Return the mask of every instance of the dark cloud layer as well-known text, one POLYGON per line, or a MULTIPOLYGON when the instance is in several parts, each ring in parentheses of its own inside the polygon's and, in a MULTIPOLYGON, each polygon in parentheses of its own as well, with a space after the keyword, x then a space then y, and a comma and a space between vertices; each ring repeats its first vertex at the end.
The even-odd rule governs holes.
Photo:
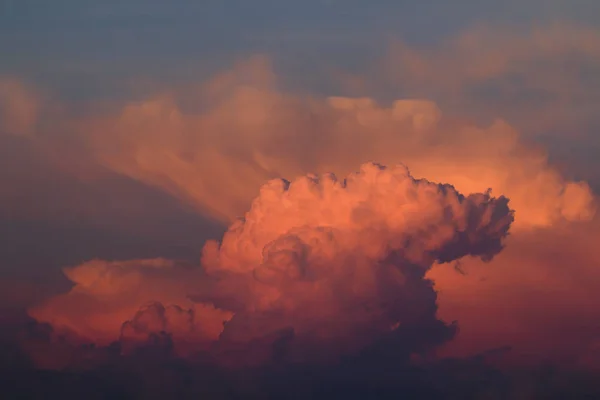
MULTIPOLYGON (((393 352, 380 353, 377 345, 354 357, 347 358, 334 365, 294 364, 283 364, 276 361, 260 367, 231 369, 215 366, 209 358, 183 359, 174 356, 168 342, 157 342, 126 356, 119 355, 118 345, 102 348, 81 347, 74 349, 62 348, 62 355, 70 351, 71 361, 68 368, 61 370, 34 369, 24 354, 16 354, 14 344, 3 341, 3 358, 0 367, 0 387, 5 398, 33 399, 53 398, 76 399, 80 398, 101 399, 154 399, 181 398, 232 399, 253 398, 276 399, 326 399, 342 397, 352 399, 374 398, 471 399, 593 399, 600 395, 600 386, 594 376, 584 370, 569 370, 549 364, 532 367, 501 368, 495 365, 509 349, 499 349, 465 358, 451 358, 440 360, 413 360, 409 362, 403 356, 393 352)), ((29 321, 25 328, 20 326, 20 336, 41 345, 48 340, 48 329, 29 321)), ((389 349, 390 342, 382 343, 382 347, 389 349)))

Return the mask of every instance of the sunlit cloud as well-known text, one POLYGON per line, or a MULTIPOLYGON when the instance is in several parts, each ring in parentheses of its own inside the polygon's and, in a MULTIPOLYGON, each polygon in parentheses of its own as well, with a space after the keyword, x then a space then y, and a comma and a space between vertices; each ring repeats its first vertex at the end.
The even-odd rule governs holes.
MULTIPOLYGON (((256 56, 187 87, 161 90, 150 96, 117 104, 89 104, 86 113, 78 113, 59 103, 60 114, 42 107, 42 98, 18 80, 7 80, 0 88, 3 133, 25 139, 60 175, 94 187, 107 176, 118 176, 162 194, 194 213, 229 226, 225 235, 204 243, 198 238, 196 263, 165 259, 93 260, 63 269, 73 289, 40 302, 28 311, 38 322, 52 324, 55 333, 79 344, 91 341, 102 347, 119 342, 124 353, 163 339, 180 356, 206 350, 223 362, 265 362, 274 358, 273 345, 285 347, 291 360, 313 360, 357 352, 406 329, 423 329, 425 345, 406 340, 406 351, 420 353, 440 345, 437 355, 466 356, 500 346, 509 346, 514 360, 554 359, 578 365, 597 365, 597 328, 589 325, 600 313, 594 294, 600 287, 594 246, 599 237, 595 195, 587 182, 574 180, 551 162, 548 151, 532 141, 550 129, 578 131, 574 121, 588 121, 596 107, 595 87, 587 75, 599 68, 600 36, 596 30, 564 24, 518 32, 479 27, 431 48, 397 42, 376 77, 343 75, 356 96, 291 91, 282 82, 287 78, 273 68, 267 56, 256 56), (400 94, 385 102, 376 88, 382 84, 400 94), (53 124, 40 123, 40 114, 52 119, 53 124)), ((99 214, 107 197, 121 204, 125 215, 135 215, 138 199, 108 183, 104 194, 87 214, 99 214)), ((141 224, 153 215, 150 209, 127 223, 141 224)))

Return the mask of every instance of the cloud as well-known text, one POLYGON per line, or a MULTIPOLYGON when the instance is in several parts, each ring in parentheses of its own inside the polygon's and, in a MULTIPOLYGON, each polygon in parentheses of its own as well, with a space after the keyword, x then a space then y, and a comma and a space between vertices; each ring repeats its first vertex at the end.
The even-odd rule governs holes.
MULTIPOLYGON (((320 96, 286 91, 265 57, 252 58, 200 84, 105 108, 91 106, 87 114, 64 113, 56 117, 66 129, 58 136, 44 125, 26 139, 54 165, 91 186, 100 185, 98 175, 81 173, 80 166, 147 185, 231 226, 221 242, 210 241, 203 249, 202 267, 164 260, 94 261, 66 270, 74 289, 32 308, 32 316, 55 325, 54 335, 74 334, 76 343, 92 340, 106 346, 119 339, 122 353, 134 354, 145 346, 164 346, 180 356, 205 351, 224 362, 254 363, 272 359, 323 358, 361 349, 382 358, 394 347, 399 353, 427 349, 445 343, 438 355, 464 356, 507 345, 513 361, 551 359, 569 365, 597 366, 597 330, 587 322, 599 318, 594 294, 599 287, 594 244, 599 237, 594 194, 587 183, 569 179, 574 169, 559 170, 544 149, 531 143, 531 133, 550 126, 577 130, 574 121, 585 121, 596 100, 577 74, 560 62, 570 56, 595 69, 595 32, 572 27, 545 28, 522 35, 493 30, 475 30, 434 49, 400 47, 390 60, 391 70, 380 74, 390 88, 404 88, 410 96, 385 103, 371 92, 358 97, 320 96), (415 227, 425 223, 446 227, 425 234, 420 230, 412 231, 414 239, 403 243, 392 205, 381 212, 386 196, 374 194, 357 207, 345 186, 324 173, 346 176, 368 159, 392 166, 403 161, 419 190, 424 186, 413 178, 451 183, 469 204, 486 205, 491 196, 507 196, 515 213, 506 249, 485 265, 465 254, 492 255, 500 248, 458 239, 445 246, 442 233, 451 234, 444 215, 415 213, 415 227), (399 279, 381 259, 401 247, 405 254, 387 260, 402 266, 399 279), (76 157, 59 160, 67 147, 76 157), (516 102, 539 94, 544 100, 516 102), (368 265, 377 265, 378 275, 371 274, 368 265), (459 262, 436 266, 435 260, 459 262), (481 123, 482 113, 494 118, 481 123), (401 307, 408 298, 414 308, 401 307), (573 105, 584 104, 578 115, 573 105), (327 341, 326 353, 317 349, 327 341), (345 275, 341 265, 354 272, 345 275)), ((182 222, 151 224, 164 207, 124 193, 119 185, 107 184, 97 198, 91 214, 112 199, 122 208, 123 224, 153 230, 165 237, 175 235, 182 222), (148 212, 136 214, 143 204, 148 212)), ((404 168, 380 170, 368 163, 359 180, 372 176, 402 176, 404 168)), ((494 235, 493 224, 476 235, 494 235)), ((567 139, 586 144, 582 135, 567 139)), ((189 228, 181 237, 194 238, 189 228)), ((455 192, 446 188, 445 201, 455 192)))
MULTIPOLYGON (((75 285, 69 293, 54 298, 29 312, 37 321, 51 323, 55 328, 104 345, 120 339, 122 343, 144 343, 152 338, 183 349, 213 349, 224 362, 251 363, 271 361, 278 342, 289 360, 319 360, 354 353, 389 335, 402 335, 423 327, 420 346, 426 348, 440 339, 422 339, 430 325, 436 333, 444 324, 436 325, 436 294, 425 274, 435 262, 448 263, 468 255, 490 261, 501 249, 514 216, 505 197, 493 198, 486 194, 463 195, 450 185, 415 179, 404 165, 391 168, 369 163, 342 181, 331 175, 301 177, 291 182, 279 179, 265 184, 244 218, 232 224, 220 243, 209 241, 202 250, 202 269, 177 267, 174 262, 160 259, 119 262, 92 261, 64 272, 75 285)), ((407 354, 416 349, 405 343, 407 354)))
POLYGON ((549 226, 560 220, 588 220, 594 213, 593 197, 586 183, 566 181, 549 163, 545 152, 524 142, 517 131, 500 118, 489 125, 481 125, 445 115, 435 103, 421 99, 400 99, 387 106, 380 105, 373 99, 340 97, 318 98, 279 91, 275 76, 264 58, 257 58, 228 71, 185 93, 167 93, 148 100, 128 104, 116 114, 80 121, 78 129, 87 142, 87 149, 98 162, 112 170, 166 191, 203 211, 228 222, 242 214, 264 181, 272 178, 301 175, 309 171, 320 173, 331 171, 344 176, 364 160, 375 160, 391 166, 401 159, 416 176, 452 183, 461 191, 467 193, 484 191, 491 187, 497 193, 509 196, 516 211, 516 228, 549 226))
MULTIPOLYGON (((415 180, 402 165, 388 170, 375 164, 365 164, 359 172, 339 181, 332 175, 303 177, 291 182, 276 180, 264 186, 244 220, 231 226, 218 249, 214 243, 208 242, 203 252, 203 263, 209 274, 225 274, 221 284, 230 297, 248 291, 248 299, 223 300, 223 305, 237 312, 227 324, 221 338, 233 341, 249 341, 258 335, 292 328, 297 341, 330 342, 329 346, 352 349, 357 343, 344 343, 358 339, 369 341, 370 337, 435 316, 435 294, 423 276, 434 261, 448 262, 469 254, 489 259, 501 249, 501 242, 513 218, 505 198, 493 199, 481 194, 464 198, 453 187, 415 180)), ((303 348, 304 355, 312 350, 303 348)))
MULTIPOLYGON (((413 94, 435 99, 459 112, 490 118, 502 116, 529 134, 544 135, 553 134, 584 135, 597 124, 598 98, 597 80, 593 78, 600 70, 600 31, 595 27, 563 23, 536 25, 524 29, 502 26, 477 25, 447 39, 429 46, 415 46, 399 40, 394 41, 384 62, 378 67, 381 84, 390 85, 413 94)), ((365 84, 378 84, 370 78, 365 84)))
POLYGON ((0 134, 10 135, 25 136, 32 135, 38 122, 41 105, 41 96, 31 88, 25 85, 19 80, 0 76, 0 134))
POLYGON ((56 291, 64 280, 60 273, 60 268, 100 256, 107 258, 180 257, 197 257, 196 241, 219 235, 225 227, 211 219, 201 216, 164 192, 107 169, 91 161, 80 136, 73 128, 80 111, 71 109, 59 99, 44 95, 45 91, 15 78, 0 77, 0 157, 3 163, 0 172, 0 252, 1 276, 8 288, 2 291, 1 307, 21 307, 38 298, 40 293, 56 291), (39 283, 46 288, 36 288, 39 283))
MULTIPOLYGON (((366 160, 377 160, 388 165, 405 162, 412 177, 450 183, 466 197, 492 189, 492 195, 507 196, 515 212, 509 249, 473 274, 476 262, 460 257, 468 253, 448 253, 448 260, 460 259, 459 268, 469 271, 464 278, 452 268, 427 271, 432 261, 421 260, 425 276, 416 275, 414 296, 426 303, 440 294, 441 315, 431 310, 430 319, 464 320, 453 343, 462 343, 447 354, 468 354, 489 347, 517 344, 518 351, 531 352, 534 339, 546 325, 560 325, 561 318, 553 317, 536 325, 514 322, 524 333, 510 337, 502 325, 474 348, 462 345, 483 329, 476 323, 490 317, 485 309, 468 307, 475 301, 499 308, 504 291, 497 281, 526 293, 532 286, 553 282, 559 275, 547 250, 562 246, 565 256, 559 260, 565 269, 578 254, 573 247, 586 231, 590 238, 596 237, 594 217, 596 200, 587 183, 567 180, 549 161, 545 151, 527 141, 517 130, 500 118, 487 125, 446 114, 440 104, 421 98, 400 99, 385 105, 370 97, 318 97, 283 91, 267 59, 258 56, 187 90, 172 90, 144 100, 70 116, 68 146, 82 154, 77 164, 61 164, 66 174, 81 161, 156 188, 194 207, 196 211, 234 224, 221 243, 209 242, 203 250, 203 268, 173 267, 159 269, 147 268, 148 261, 109 262, 99 261, 78 266, 67 275, 75 285, 72 291, 31 310, 33 315, 64 330, 106 344, 119 339, 133 352, 145 336, 163 340, 179 354, 201 351, 216 352, 222 359, 241 358, 250 341, 258 351, 247 358, 248 362, 271 356, 276 341, 289 358, 309 351, 311 344, 302 337, 304 316, 314 312, 311 306, 295 306, 295 299, 309 299, 305 273, 313 261, 309 248, 326 258, 355 249, 369 255, 384 250, 376 243, 396 243, 380 235, 391 234, 384 218, 362 207, 352 215, 344 213, 341 199, 327 211, 337 224, 349 224, 356 219, 369 226, 364 242, 349 246, 347 234, 330 228, 308 229, 323 222, 297 210, 326 211, 309 205, 312 198, 296 199, 281 178, 303 176, 295 185, 310 193, 331 181, 326 171, 344 177, 366 160), (255 208, 264 203, 277 210, 288 196, 298 200, 296 213, 263 211, 268 229, 254 228, 252 241, 232 240, 253 220, 234 222, 248 210, 258 219, 255 208), (274 323, 268 305, 284 293, 282 303, 296 313, 300 326, 293 326, 296 317, 274 323), (126 291, 114 286, 115 293, 96 292, 105 286, 104 277, 114 276, 115 282, 136 282, 126 291), (288 231, 280 241, 275 234, 286 225, 288 231), (430 277, 435 283, 435 291, 422 282, 430 277), (532 276, 522 281, 517 266, 532 276), (315 171, 318 175, 305 177, 307 171, 315 171), (530 261, 520 258, 531 251, 530 261), (305 348, 291 345, 305 341, 305 348), (244 309, 251 303, 256 310, 244 309), (274 179, 261 189, 262 183, 274 179)), ((365 341, 335 341, 328 325, 323 323, 323 337, 334 342, 331 353, 364 346, 382 331, 363 332, 356 326, 368 316, 351 314, 343 325, 351 336, 365 341)), ((514 300, 511 310, 527 310, 534 316, 542 306, 553 302, 549 291, 532 300, 525 295, 514 300)), ((59 155, 64 144, 46 131, 40 148, 59 155)), ((449 337, 454 326, 434 327, 430 337, 449 337)), ((322 307, 323 317, 340 312, 343 303, 322 307)), ((584 258, 581 263, 588 265, 589 281, 593 282, 593 258, 584 258)), ((582 353, 580 348, 565 349, 571 356, 582 353)), ((382 316, 390 310, 368 306, 382 316)), ((382 319, 387 330, 398 323, 382 319)), ((538 354, 551 353, 548 346, 536 350, 538 354)), ((574 284, 563 293, 576 293, 574 284)), ((583 309, 587 296, 576 303, 583 309)), ((574 335, 565 335, 566 340, 578 340, 574 335)), ((591 349, 594 341, 584 339, 591 349)))
POLYGON ((494 261, 491 268, 484 268, 475 260, 462 260, 461 265, 465 275, 453 274, 441 268, 434 268, 427 276, 434 281, 439 294, 440 317, 445 320, 458 320, 461 331, 452 343, 447 343, 442 354, 446 355, 463 356, 499 346, 509 345, 513 348, 507 356, 511 364, 534 364, 542 360, 551 360, 563 366, 598 368, 600 361, 596 348, 600 329, 595 322, 600 314, 600 305, 595 294, 600 286, 600 277, 598 270, 600 259, 594 249, 600 233, 598 223, 590 224, 580 224, 530 232, 515 232, 507 241, 506 249, 494 261))
MULTIPOLYGON (((75 286, 67 293, 55 296, 30 309, 28 313, 39 321, 51 324, 57 332, 63 332, 76 337, 83 341, 92 339, 94 343, 105 346, 118 339, 124 323, 133 317, 132 330, 140 330, 137 321, 143 312, 135 317, 141 307, 153 302, 162 302, 168 304, 176 304, 181 307, 194 307, 187 294, 191 280, 202 280, 202 272, 183 263, 162 259, 149 259, 147 260, 111 261, 92 260, 71 268, 65 268, 64 273, 75 286)), ((200 336, 217 337, 222 327, 222 320, 227 319, 227 313, 215 312, 216 324, 205 324, 200 317, 202 325, 195 333, 200 336), (220 321, 220 315, 224 315, 220 321)), ((212 318, 210 306, 195 305, 212 318)), ((126 335, 132 329, 125 329, 126 335)))
MULTIPOLYGON (((373 159, 391 166, 401 159, 416 176, 451 182, 463 193, 480 192, 492 187, 495 193, 509 196, 516 211, 516 228, 549 226, 560 220, 588 220, 594 213, 593 197, 586 183, 569 181, 549 164, 546 152, 527 142, 520 133, 496 114, 492 123, 481 124, 447 115, 439 105, 423 98, 404 98, 383 106, 373 98, 328 97, 322 98, 283 91, 266 57, 255 57, 186 90, 167 91, 123 106, 104 107, 79 115, 62 111, 55 118, 55 128, 64 130, 58 134, 45 125, 33 142, 40 153, 61 171, 74 175, 78 181, 95 183, 105 175, 105 168, 173 195, 203 213, 227 223, 241 215, 256 195, 261 184, 271 178, 297 176, 307 172, 349 174, 357 164, 373 159), (63 157, 65 153, 78 156, 63 157)), ((479 45, 478 35, 465 34, 465 38, 456 40, 468 55, 487 48, 479 45)), ((547 29, 542 31, 526 49, 545 48, 547 29)), ((448 75, 440 72, 425 70, 424 82, 432 82, 448 75)), ((579 42, 568 38, 586 36, 578 30, 561 41, 567 49, 579 42)), ((427 68, 450 64, 437 59, 426 59, 427 68)), ((550 54, 567 52, 547 45, 550 54)), ((596 48, 591 44, 581 50, 592 51, 596 48)), ((472 114, 478 114, 477 107, 471 107, 472 114)), ((498 40, 512 44, 518 40, 498 40)), ((530 120, 538 120, 537 116, 531 113, 530 120)), ((524 58, 529 51, 519 50, 524 58)), ((441 82, 434 87, 445 87, 441 82)))

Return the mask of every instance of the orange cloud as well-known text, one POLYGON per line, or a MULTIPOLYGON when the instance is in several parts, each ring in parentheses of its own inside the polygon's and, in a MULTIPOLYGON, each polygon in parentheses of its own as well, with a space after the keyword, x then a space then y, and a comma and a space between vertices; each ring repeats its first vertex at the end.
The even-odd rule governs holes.
POLYGON ((596 322, 600 313, 600 304, 596 294, 600 286, 600 258, 594 248, 600 236, 600 227, 597 222, 592 224, 578 225, 528 232, 517 232, 508 240, 506 249, 488 266, 482 266, 475 260, 466 260, 461 264, 467 275, 461 275, 439 268, 432 270, 430 275, 439 290, 440 316, 446 320, 458 320, 461 330, 456 339, 442 350, 442 354, 463 355, 501 346, 511 346, 512 362, 538 362, 542 360, 558 361, 565 365, 600 365, 600 359, 596 351, 600 329, 596 322))
MULTIPOLYGON (((598 85, 595 77, 600 69, 600 32, 597 28, 565 24, 554 24, 533 27, 526 30, 484 26, 476 26, 446 40, 431 46, 412 46, 401 41, 394 42, 385 61, 377 69, 383 85, 401 88, 408 92, 425 94, 452 106, 457 111, 471 115, 475 113, 491 118, 500 114, 529 133, 543 134, 547 131, 559 130, 570 136, 579 134, 582 127, 598 114, 598 85)), ((370 84, 379 85, 371 80, 370 84)))
MULTIPOLYGON (((402 326, 402 318, 389 317, 387 308, 377 303, 362 314, 342 314, 343 301, 368 297, 402 304, 403 290, 388 290, 387 284, 402 286, 407 278, 384 272, 374 277, 369 261, 387 254, 407 230, 418 238, 402 260, 420 261, 425 271, 432 265, 418 258, 437 253, 459 223, 449 225, 438 207, 448 199, 431 189, 430 197, 397 193, 403 186, 400 169, 388 175, 366 166, 361 179, 387 187, 367 197, 341 190, 329 176, 300 178, 291 186, 278 180, 260 188, 268 179, 334 172, 344 177, 364 161, 373 160, 389 165, 405 162, 414 177, 449 183, 466 196, 491 189, 494 196, 506 195, 516 213, 508 248, 486 266, 463 255, 476 253, 472 247, 444 261, 458 259, 467 276, 436 266, 428 274, 439 291, 439 319, 459 321, 460 330, 455 341, 443 348, 442 354, 467 354, 494 346, 513 345, 517 354, 549 355, 590 363, 583 355, 595 348, 595 333, 584 322, 597 317, 596 302, 591 294, 598 288, 594 244, 600 236, 594 219, 596 200, 587 183, 568 180, 551 164, 545 151, 528 143, 516 129, 500 118, 487 125, 447 115, 443 106, 423 98, 406 98, 384 106, 373 98, 315 97, 285 92, 278 87, 277 78, 264 58, 256 58, 187 91, 171 91, 146 100, 127 104, 117 112, 79 118, 69 122, 84 156, 106 168, 159 189, 195 207, 197 211, 230 222, 245 214, 246 220, 234 222, 220 244, 208 242, 203 251, 203 266, 209 275, 200 270, 187 275, 166 260, 84 264, 66 273, 76 285, 70 293, 51 299, 31 312, 36 318, 106 343, 119 338, 131 342, 166 331, 195 349, 215 340, 219 343, 257 340, 264 332, 293 326, 300 332, 315 332, 316 337, 344 337, 333 325, 337 314, 349 317, 337 326, 360 331, 365 321, 373 322, 377 333, 402 326), (314 264, 333 268, 325 283, 306 283, 301 280, 314 264), (415 197, 423 202, 416 202, 414 216, 398 201, 415 197), (340 265, 354 265, 352 278, 338 276, 340 265), (313 296, 329 306, 316 307, 311 301, 313 296), (423 224, 434 228, 425 235, 423 224), (336 198, 341 191, 347 198, 336 198)), ((541 57, 568 54, 571 48, 589 55, 595 54, 595 35, 576 30, 565 38, 544 34, 520 45, 515 38, 499 40, 494 51, 482 46, 478 36, 466 36, 454 42, 447 53, 403 53, 402 64, 419 83, 429 83, 451 93, 468 85, 521 70, 541 57), (476 61, 463 71, 458 61, 445 62, 459 53, 476 61), (457 78, 453 81, 433 67, 447 65, 457 78), (548 37, 558 40, 556 47, 549 45, 548 37)), ((421 275, 415 283, 414 302, 435 313, 435 298, 421 275)), ((547 82, 554 72, 530 83, 559 93, 568 82, 547 82)), ((478 221, 492 230, 475 230, 473 237, 496 232, 492 213, 478 221)), ((351 348, 356 344, 339 340, 339 348, 351 348)), ((353 337, 373 337, 363 331, 353 337)), ((453 217, 464 216, 459 206, 453 217)), ((268 343, 281 338, 277 331, 268 343)), ((537 124, 535 112, 528 117, 537 124)))
MULTIPOLYGON (((424 275, 434 262, 448 263, 469 254, 490 261, 500 250, 514 216, 505 197, 492 198, 487 194, 462 195, 451 186, 413 178, 405 166, 388 168, 368 162, 357 172, 340 181, 333 175, 305 176, 292 181, 274 180, 264 185, 245 218, 232 224, 220 243, 208 241, 202 253, 202 270, 178 270, 174 262, 160 259, 117 262, 92 261, 64 271, 75 285, 69 293, 54 298, 29 312, 37 320, 78 336, 105 345, 119 339, 127 344, 167 335, 179 349, 203 348, 202 344, 216 344, 218 351, 226 351, 232 346, 254 346, 266 337, 267 353, 259 356, 270 358, 270 345, 280 338, 280 332, 291 330, 294 340, 289 350, 291 359, 312 360, 356 352, 391 332, 427 327, 436 319, 435 291, 424 275)), ((244 351, 235 363, 257 362, 254 349, 250 360, 244 351)))
POLYGON ((107 345, 118 339, 124 323, 133 317, 145 303, 159 302, 169 306, 173 304, 183 307, 203 310, 196 321, 199 325, 194 332, 204 341, 206 337, 215 339, 222 329, 222 322, 227 319, 227 312, 212 311, 210 306, 196 305, 188 297, 192 282, 202 279, 202 273, 196 268, 184 267, 171 260, 159 259, 146 260, 116 261, 112 262, 93 260, 75 267, 64 269, 65 275, 74 285, 70 292, 50 298, 39 305, 30 309, 29 314, 39 321, 49 323, 59 332, 67 332, 84 340, 93 340, 96 344, 107 345), (209 318, 207 324, 204 318, 209 318))
POLYGON ((467 193, 493 189, 495 193, 509 195, 517 211, 516 226, 548 226, 563 218, 570 220, 589 219, 594 213, 593 198, 586 183, 565 181, 548 163, 546 153, 522 142, 517 132, 501 119, 486 127, 445 116, 435 103, 419 99, 398 100, 388 107, 378 105, 373 99, 333 97, 322 99, 298 96, 277 90, 270 71, 261 58, 208 81, 195 96, 179 96, 187 102, 187 107, 179 104, 177 92, 125 106, 119 114, 97 120, 81 121, 79 130, 88 137, 88 148, 100 163, 115 171, 162 189, 197 207, 224 220, 231 220, 243 214, 262 182, 273 177, 301 175, 307 171, 349 173, 353 166, 369 159, 392 165, 402 159, 415 175, 452 183, 460 190, 467 193))
POLYGON ((27 136, 32 134, 35 130, 38 121, 40 110, 40 95, 17 79, 0 77, 0 134, 7 134, 21 136, 27 136))

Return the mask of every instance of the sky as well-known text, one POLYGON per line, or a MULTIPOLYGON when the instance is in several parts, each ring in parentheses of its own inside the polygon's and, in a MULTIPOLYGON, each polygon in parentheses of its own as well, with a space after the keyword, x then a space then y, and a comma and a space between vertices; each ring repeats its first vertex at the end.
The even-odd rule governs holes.
POLYGON ((91 389, 100 398, 170 397, 168 393, 214 398, 354 396, 385 399, 403 393, 410 398, 553 398, 583 398, 600 393, 595 381, 600 370, 600 259, 595 249, 600 233, 596 209, 600 183, 600 3, 592 0, 450 1, 266 0, 174 1, 0 0, 0 277, 0 344, 7 354, 0 366, 7 394, 40 398, 36 385, 65 398, 88 396, 91 389))
MULTIPOLYGON (((261 0, 251 2, 239 1, 213 1, 199 2, 176 0, 167 5, 159 1, 111 1, 99 3, 90 1, 62 1, 50 3, 29 0, 19 1, 6 0, 2 2, 0 47, 3 55, 2 72, 19 74, 73 96, 114 95, 123 82, 141 76, 169 81, 197 79, 237 58, 254 53, 267 53, 306 80, 326 64, 347 67, 363 65, 376 54, 383 52, 389 40, 397 38, 413 43, 436 43, 477 24, 498 25, 513 29, 561 21, 597 27, 598 4, 592 0, 552 1, 533 0, 504 2, 459 0, 451 3, 443 1, 372 1, 367 5, 361 1, 326 1, 284 2, 261 0)), ((326 83, 313 83, 313 89, 326 83)))

